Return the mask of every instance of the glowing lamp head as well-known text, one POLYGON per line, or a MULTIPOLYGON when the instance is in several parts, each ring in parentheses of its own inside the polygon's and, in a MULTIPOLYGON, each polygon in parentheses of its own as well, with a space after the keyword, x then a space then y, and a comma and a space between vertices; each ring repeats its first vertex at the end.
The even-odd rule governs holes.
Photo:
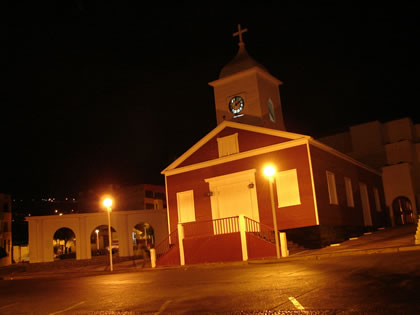
POLYGON ((99 229, 97 229, 94 231, 98 234, 99 233, 99 229))
POLYGON ((104 198, 103 204, 105 207, 110 208, 112 205, 112 199, 108 198, 106 198, 105 200, 104 198))
POLYGON ((264 175, 270 178, 271 178, 275 175, 276 171, 276 169, 271 165, 269 165, 264 168, 264 175))

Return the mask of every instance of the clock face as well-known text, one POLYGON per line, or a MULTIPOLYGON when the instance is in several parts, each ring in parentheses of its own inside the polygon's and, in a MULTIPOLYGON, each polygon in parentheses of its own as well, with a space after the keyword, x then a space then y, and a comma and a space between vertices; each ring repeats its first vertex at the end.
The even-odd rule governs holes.
POLYGON ((229 102, 229 110, 234 114, 239 114, 243 109, 244 105, 244 101, 242 97, 238 96, 233 96, 229 102))

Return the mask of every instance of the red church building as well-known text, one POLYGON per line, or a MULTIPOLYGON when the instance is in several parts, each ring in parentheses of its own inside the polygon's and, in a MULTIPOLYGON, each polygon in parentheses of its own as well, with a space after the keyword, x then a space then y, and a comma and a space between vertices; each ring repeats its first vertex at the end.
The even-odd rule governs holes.
POLYGON ((274 243, 273 200, 278 231, 285 232, 287 239, 307 248, 322 247, 386 224, 386 218, 381 173, 305 135, 287 132, 284 125, 279 92, 280 81, 271 75, 266 69, 247 54, 242 38, 243 29, 233 35, 239 35, 239 50, 235 58, 221 70, 219 79, 210 83, 214 88, 216 111, 218 126, 200 140, 161 173, 165 175, 169 233, 169 238, 156 247, 158 265, 173 264, 189 264, 222 261, 231 261, 276 256, 274 243), (273 165, 276 170, 274 177, 274 195, 270 195, 270 182, 262 172, 267 165, 273 165))

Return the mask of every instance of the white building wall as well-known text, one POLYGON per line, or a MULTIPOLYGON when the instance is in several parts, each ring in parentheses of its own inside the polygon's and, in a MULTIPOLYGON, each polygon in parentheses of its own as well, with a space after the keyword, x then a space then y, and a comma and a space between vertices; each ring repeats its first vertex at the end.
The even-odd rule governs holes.
MULTIPOLYGON (((31 263, 53 261, 53 237, 56 231, 61 228, 69 228, 75 233, 76 241, 76 259, 91 259, 91 253, 90 236, 98 226, 104 225, 108 225, 108 219, 105 211, 100 213, 72 214, 60 216, 39 216, 27 217, 29 233, 29 258, 31 263)), ((133 255, 133 245, 131 237, 132 230, 137 224, 147 222, 152 226, 155 236, 155 245, 161 241, 168 235, 167 218, 167 213, 166 209, 161 209, 157 210, 146 210, 124 211, 111 212, 111 226, 115 229, 118 234, 119 242, 119 254, 121 257, 133 255)))
POLYGON ((416 159, 415 148, 412 142, 408 140, 404 140, 398 142, 387 144, 385 147, 387 160, 387 164, 390 165, 397 164, 403 162, 413 163, 416 159))
POLYGON ((402 118, 404 119, 394 120, 383 124, 384 130, 384 138, 386 143, 391 143, 398 142, 402 140, 408 140, 412 141, 416 139, 414 139, 414 130, 412 122, 409 118, 402 118))
POLYGON ((410 199, 413 207, 413 211, 416 217, 418 213, 416 203, 416 193, 414 189, 413 183, 412 168, 409 163, 402 163, 397 165, 387 166, 383 168, 383 181, 386 204, 390 210, 391 216, 393 215, 392 210, 392 203, 397 197, 404 196, 410 199))

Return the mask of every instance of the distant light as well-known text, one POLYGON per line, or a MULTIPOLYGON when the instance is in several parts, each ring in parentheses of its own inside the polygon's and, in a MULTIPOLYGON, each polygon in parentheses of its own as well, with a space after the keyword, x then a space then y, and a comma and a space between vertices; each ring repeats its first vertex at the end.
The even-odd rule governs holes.
POLYGON ((55 212, 56 213, 59 211, 56 209, 55 212))
POLYGON ((67 201, 68 199, 66 196, 65 200, 67 201))
POLYGON ((29 216, 31 216, 30 212, 28 215, 29 216))
POLYGON ((64 214, 62 213, 58 214, 61 216, 64 214))

